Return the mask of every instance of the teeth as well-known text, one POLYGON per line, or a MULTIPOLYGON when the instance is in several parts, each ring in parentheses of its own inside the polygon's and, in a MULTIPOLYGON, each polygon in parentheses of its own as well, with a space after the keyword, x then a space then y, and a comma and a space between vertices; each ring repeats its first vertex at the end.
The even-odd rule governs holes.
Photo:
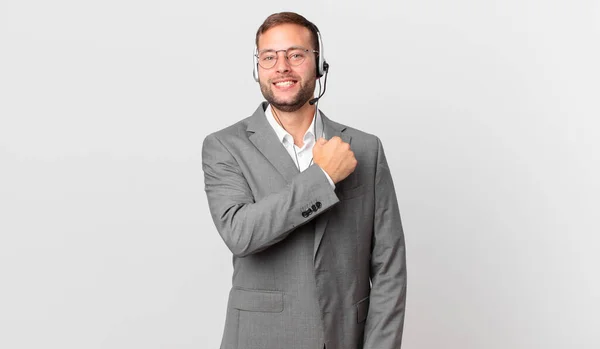
POLYGON ((295 82, 291 81, 283 81, 285 82, 279 82, 275 84, 278 86, 290 86, 295 82))

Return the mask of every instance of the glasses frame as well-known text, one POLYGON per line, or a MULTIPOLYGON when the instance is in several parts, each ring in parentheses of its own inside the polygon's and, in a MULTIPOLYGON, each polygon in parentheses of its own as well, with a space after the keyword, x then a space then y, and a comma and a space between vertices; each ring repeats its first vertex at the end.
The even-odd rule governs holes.
POLYGON ((295 46, 284 49, 277 50, 267 49, 260 51, 262 52, 257 52, 254 56, 256 57, 257 63, 262 69, 268 70, 274 68, 277 64, 279 57, 278 52, 285 52, 284 56, 288 64, 295 67, 301 65, 306 60, 304 60, 298 64, 292 64, 288 56, 288 50, 299 50, 308 53, 320 53, 316 50, 307 49, 302 47, 293 47, 295 46), (259 55, 266 52, 275 52, 275 59, 272 67, 266 68, 261 64, 261 59, 260 61, 259 55))

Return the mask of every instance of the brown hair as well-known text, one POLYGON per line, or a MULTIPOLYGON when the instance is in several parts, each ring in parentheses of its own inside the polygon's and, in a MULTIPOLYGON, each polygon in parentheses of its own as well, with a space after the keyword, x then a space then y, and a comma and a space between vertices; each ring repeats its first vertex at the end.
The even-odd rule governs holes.
POLYGON ((319 50, 318 33, 319 31, 315 24, 314 24, 301 15, 293 12, 281 12, 279 13, 275 13, 266 18, 262 25, 258 29, 256 35, 255 43, 258 48, 258 44, 259 36, 268 30, 278 25, 285 24, 296 24, 306 28, 311 32, 313 49, 315 50, 319 50))

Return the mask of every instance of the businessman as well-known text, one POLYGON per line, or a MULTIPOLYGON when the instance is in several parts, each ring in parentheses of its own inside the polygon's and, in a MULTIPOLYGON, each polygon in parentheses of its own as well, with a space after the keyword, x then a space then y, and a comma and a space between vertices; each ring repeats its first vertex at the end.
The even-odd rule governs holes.
POLYGON ((257 30, 253 73, 265 99, 251 116, 205 138, 202 151, 205 188, 212 217, 217 230, 232 253, 234 270, 221 349, 400 349, 404 321, 406 288, 405 245, 399 210, 392 178, 380 140, 374 136, 333 121, 318 109, 318 98, 314 97, 316 82, 324 76, 325 84, 329 66, 325 60, 321 35, 314 24, 296 13, 284 12, 270 15, 257 30))

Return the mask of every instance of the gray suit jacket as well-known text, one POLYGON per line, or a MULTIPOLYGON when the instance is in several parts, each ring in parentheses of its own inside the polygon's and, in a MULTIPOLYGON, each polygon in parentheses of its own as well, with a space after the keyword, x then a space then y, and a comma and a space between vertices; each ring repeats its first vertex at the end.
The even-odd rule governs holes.
POLYGON ((205 187, 212 218, 219 233, 233 254, 234 270, 221 349, 322 349, 324 343, 328 349, 385 349, 400 348, 404 318, 406 286, 405 243, 394 186, 381 143, 377 137, 334 122, 323 115, 324 131, 327 139, 337 135, 350 144, 358 162, 356 170, 333 189, 321 169, 313 164, 304 172, 299 171, 266 119, 264 112, 267 105, 264 101, 252 116, 206 137, 202 152, 205 187))

